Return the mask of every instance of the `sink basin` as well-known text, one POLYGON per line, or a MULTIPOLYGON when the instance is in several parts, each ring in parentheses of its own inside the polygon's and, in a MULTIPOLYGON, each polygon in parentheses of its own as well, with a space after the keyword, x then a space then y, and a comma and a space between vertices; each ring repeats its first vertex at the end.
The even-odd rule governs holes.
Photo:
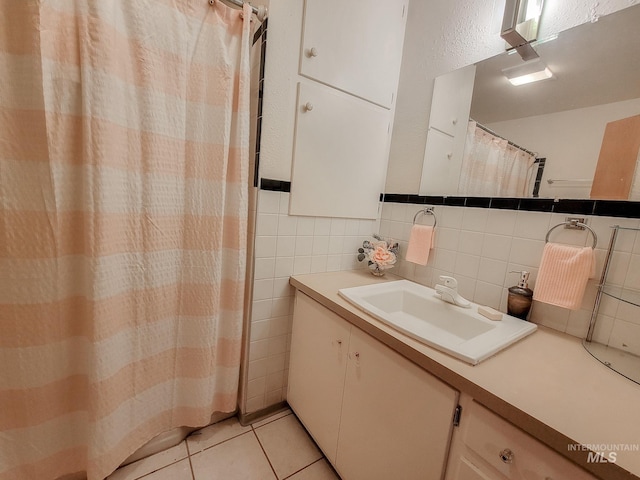
POLYGON ((400 280, 350 288, 340 289, 339 294, 350 302, 383 322, 421 342, 474 365, 489 357, 535 331, 537 326, 532 323, 504 314, 501 321, 492 321, 478 313, 478 305, 473 303, 471 308, 463 308, 445 302, 438 297, 433 289, 407 280, 400 280))

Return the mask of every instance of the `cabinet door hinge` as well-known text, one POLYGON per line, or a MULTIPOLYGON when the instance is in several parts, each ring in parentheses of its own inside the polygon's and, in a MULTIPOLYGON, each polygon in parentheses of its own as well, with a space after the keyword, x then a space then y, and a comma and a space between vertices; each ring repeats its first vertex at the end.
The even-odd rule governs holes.
POLYGON ((460 424, 461 417, 462 411, 462 406, 458 405, 457 406, 454 411, 453 422, 453 426, 457 428, 460 424))

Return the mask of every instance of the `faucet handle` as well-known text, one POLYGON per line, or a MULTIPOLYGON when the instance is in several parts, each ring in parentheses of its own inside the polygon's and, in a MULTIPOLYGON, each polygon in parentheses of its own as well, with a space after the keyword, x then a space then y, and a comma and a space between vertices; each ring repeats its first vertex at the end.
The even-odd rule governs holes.
POLYGON ((452 277, 448 276, 441 275, 439 278, 440 282, 442 282, 444 286, 445 286, 452 289, 457 289, 458 283, 456 279, 452 277))

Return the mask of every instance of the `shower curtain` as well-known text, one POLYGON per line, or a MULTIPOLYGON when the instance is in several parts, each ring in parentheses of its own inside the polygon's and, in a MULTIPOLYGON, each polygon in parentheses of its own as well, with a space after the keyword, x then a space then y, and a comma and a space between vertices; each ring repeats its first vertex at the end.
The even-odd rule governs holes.
POLYGON ((247 236, 250 10, 241 12, 207 0, 0 0, 0 369, 0 479, 104 478, 135 450, 155 435, 178 426, 206 426, 213 411, 234 411, 237 403, 247 236))
POLYGON ((464 195, 481 196, 524 197, 530 196, 529 188, 530 172, 535 160, 535 156, 511 145, 504 139, 491 134, 478 127, 476 121, 469 121, 458 191, 464 195))

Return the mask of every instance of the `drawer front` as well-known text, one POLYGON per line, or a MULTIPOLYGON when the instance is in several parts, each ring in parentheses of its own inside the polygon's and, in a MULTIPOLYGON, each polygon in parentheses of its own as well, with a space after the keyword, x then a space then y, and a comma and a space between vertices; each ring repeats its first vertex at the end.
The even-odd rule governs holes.
POLYGON ((491 474, 482 471, 465 457, 459 457, 459 462, 457 466, 457 474, 453 477, 457 480, 503 480, 503 478, 497 474, 491 474))
POLYGON ((471 407, 471 411, 467 418, 468 423, 464 436, 464 443, 492 467, 510 480, 596 480, 593 476, 511 424, 474 402, 471 407))

